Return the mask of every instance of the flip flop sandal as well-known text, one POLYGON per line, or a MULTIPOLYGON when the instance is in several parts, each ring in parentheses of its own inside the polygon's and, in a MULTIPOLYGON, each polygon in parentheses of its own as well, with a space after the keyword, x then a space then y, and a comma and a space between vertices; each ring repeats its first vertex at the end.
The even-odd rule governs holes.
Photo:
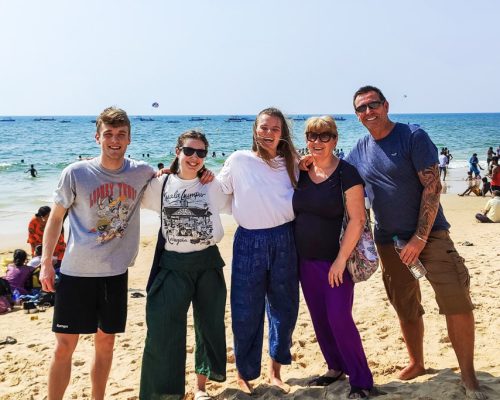
POLYGON ((10 336, 7 336, 4 340, 0 341, 0 345, 12 344, 16 344, 17 342, 18 341, 14 338, 10 336))
POLYGON ((324 375, 319 377, 315 378, 308 382, 308 386, 320 386, 324 387, 329 385, 337 381, 343 377, 344 373, 342 371, 336 376, 332 377, 324 375))
POLYGON ((369 396, 370 391, 369 390, 354 386, 351 386, 351 389, 348 396, 349 399, 367 399, 369 396))
POLYGON ((144 294, 143 294, 139 292, 135 292, 131 294, 131 297, 134 298, 138 298, 145 297, 144 294))

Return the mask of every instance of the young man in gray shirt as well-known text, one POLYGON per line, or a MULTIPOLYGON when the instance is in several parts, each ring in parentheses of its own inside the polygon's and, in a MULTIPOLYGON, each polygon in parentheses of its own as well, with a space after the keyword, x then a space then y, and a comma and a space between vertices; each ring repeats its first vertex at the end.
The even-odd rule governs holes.
POLYGON ((95 353, 91 370, 92 398, 103 399, 112 362, 115 333, 124 332, 127 314, 127 270, 133 263, 138 252, 141 199, 147 183, 155 174, 154 169, 145 163, 125 158, 126 150, 131 141, 130 120, 123 110, 111 107, 104 110, 97 119, 95 138, 101 149, 101 155, 93 159, 76 162, 63 170, 58 186, 54 194, 54 205, 44 232, 42 266, 40 276, 43 291, 56 292, 53 327, 56 337, 56 346, 49 370, 48 385, 48 400, 62 399, 70 379, 72 355, 77 345, 80 334, 95 333, 95 353), (69 219, 68 246, 62 263, 60 280, 55 291, 55 276, 51 256, 62 228, 64 216, 67 211, 69 219))

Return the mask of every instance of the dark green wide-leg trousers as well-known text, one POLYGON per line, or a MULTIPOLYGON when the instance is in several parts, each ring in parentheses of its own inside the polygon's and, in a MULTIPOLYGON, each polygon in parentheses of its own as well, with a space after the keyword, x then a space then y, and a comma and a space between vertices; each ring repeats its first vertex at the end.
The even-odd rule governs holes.
POLYGON ((161 269, 154 281, 148 294, 146 309, 147 334, 142 364, 140 391, 140 400, 181 399, 185 392, 186 340, 187 313, 192 301, 196 342, 195 359, 195 372, 206 376, 211 380, 221 382, 226 380, 226 349, 224 317, 226 298, 226 287, 222 269, 224 264, 215 245, 205 250, 186 254, 164 251, 161 261, 161 269))

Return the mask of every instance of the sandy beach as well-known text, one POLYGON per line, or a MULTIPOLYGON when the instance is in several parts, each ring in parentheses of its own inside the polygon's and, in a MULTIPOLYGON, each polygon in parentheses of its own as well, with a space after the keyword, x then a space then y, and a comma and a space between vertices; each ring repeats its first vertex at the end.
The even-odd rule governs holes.
MULTIPOLYGON (((396 379, 397 372, 405 365, 407 355, 395 314, 386 297, 379 270, 369 281, 356 285, 354 313, 377 388, 388 393, 380 399, 394 400, 399 399, 464 399, 456 359, 446 332, 445 320, 438 313, 431 288, 427 280, 422 282, 423 302, 426 313, 425 351, 427 374, 409 382, 396 379)), ((497 304, 500 282, 500 224, 477 224, 473 215, 484 206, 486 199, 472 196, 462 198, 454 194, 442 195, 442 202, 446 215, 452 226, 451 233, 459 252, 465 259, 471 275, 471 294, 475 305, 476 331, 476 367, 481 385, 491 400, 500 398, 500 348, 496 335, 500 330, 500 310, 497 304), (463 242, 471 242, 471 246, 464 246, 463 242)), ((51 330, 52 309, 36 314, 25 314, 17 308, 14 312, 0 316, 0 340, 8 335, 17 339, 17 344, 0 346, 0 399, 45 399, 47 372, 54 344, 54 337, 51 330)), ((307 388, 306 382, 326 370, 326 366, 316 340, 307 308, 301 297, 299 316, 293 338, 293 364, 283 368, 283 378, 291 387, 291 394, 285 395, 267 384, 266 375, 267 357, 263 356, 262 377, 254 382, 257 389, 255 395, 250 397, 237 390, 230 321, 229 301, 226 310, 226 325, 228 349, 227 381, 221 384, 211 383, 208 387, 209 393, 220 399, 271 399, 275 398, 298 399, 344 399, 349 389, 346 379, 325 388, 307 388)), ((107 399, 138 399, 139 382, 142 352, 146 330, 145 321, 145 298, 130 298, 126 333, 117 336, 114 359, 107 390, 107 399)), ((72 378, 66 394, 66 399, 81 399, 90 398, 89 372, 92 355, 92 336, 86 335, 81 338, 73 358, 72 378)), ((130 269, 129 292, 144 292, 155 243, 155 220, 150 216, 144 220, 139 255, 135 266, 130 269)), ((231 217, 224 217, 225 236, 219 247, 226 263, 225 274, 229 291, 232 240, 236 226, 231 217)), ((188 325, 187 365, 186 369, 188 398, 193 395, 194 332, 191 316, 188 325)), ((26 248, 24 236, 10 237, 9 243, 2 242, 0 256, 10 256, 15 247, 26 248)))

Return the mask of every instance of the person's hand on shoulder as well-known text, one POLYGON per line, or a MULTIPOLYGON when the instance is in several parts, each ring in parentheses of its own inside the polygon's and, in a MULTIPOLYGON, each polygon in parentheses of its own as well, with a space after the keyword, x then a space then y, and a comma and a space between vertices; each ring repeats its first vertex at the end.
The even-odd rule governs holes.
POLYGON ((156 178, 157 176, 157 178, 165 174, 170 174, 171 172, 170 168, 165 168, 158 170, 155 175, 156 178))
POLYGON ((215 174, 211 171, 203 167, 198 173, 199 179, 200 177, 200 182, 205 185, 213 181, 215 177, 215 174))
POLYGON ((313 156, 309 154, 302 156, 299 161, 299 169, 303 171, 308 171, 313 162, 313 156))

